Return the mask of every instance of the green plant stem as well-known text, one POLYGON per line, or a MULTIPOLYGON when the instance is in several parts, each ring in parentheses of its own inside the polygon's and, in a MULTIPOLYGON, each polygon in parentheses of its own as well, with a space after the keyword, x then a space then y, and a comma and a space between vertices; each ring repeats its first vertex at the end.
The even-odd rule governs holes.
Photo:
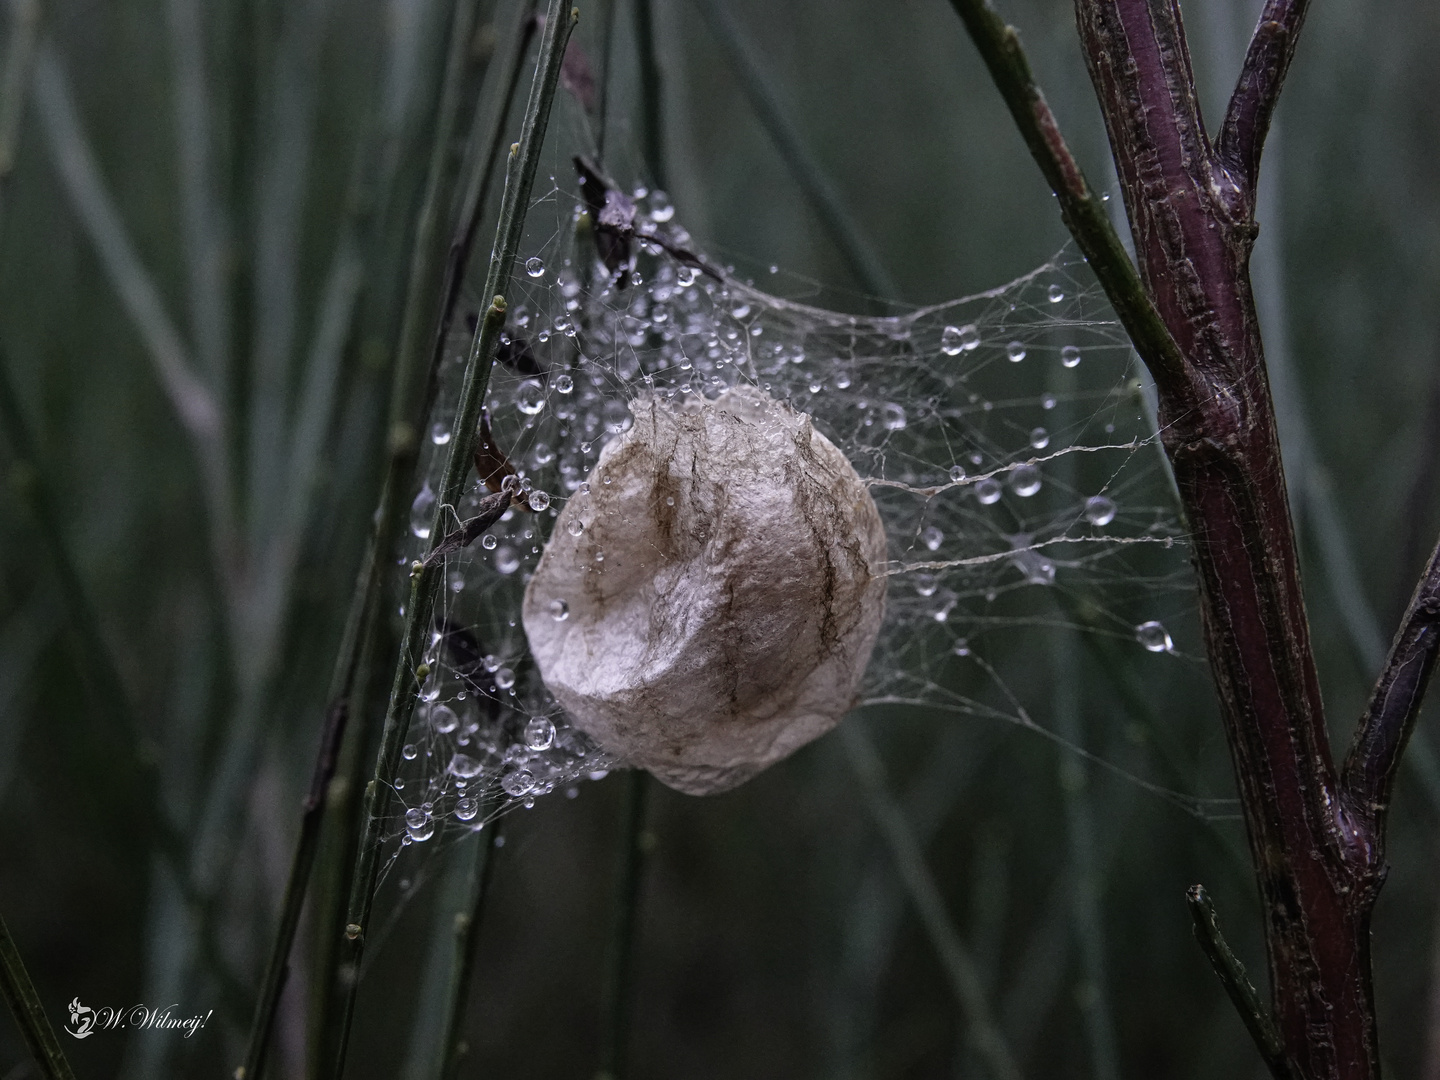
POLYGON ((235 1073, 235 1080, 258 1080, 262 1076, 270 1036, 288 972, 288 958, 299 923, 310 875, 319 846, 327 789, 334 774, 349 715, 349 700, 342 696, 332 704, 326 719, 311 785, 304 803, 300 830, 281 906, 281 917, 257 1001, 244 1063, 235 1073))
MULTIPOLYGON (((407 494, 411 489, 420 443, 448 333, 461 293, 461 283, 497 165, 505 123, 518 87, 522 60, 534 35, 533 0, 527 0, 520 10, 511 49, 498 78, 503 88, 492 115, 477 105, 464 158, 470 169, 458 203, 453 187, 449 196, 436 192, 437 202, 454 204, 455 228, 444 254, 445 268, 429 356, 401 347, 391 394, 386 474, 375 514, 376 525, 352 601, 352 618, 363 617, 366 629, 337 658, 337 669, 350 672, 330 695, 334 702, 343 688, 358 705, 351 711, 362 720, 346 744, 338 777, 329 794, 327 811, 331 822, 331 864, 325 869, 325 899, 317 904, 317 972, 314 1008, 318 1053, 323 1060, 327 1047, 338 1045, 333 1002, 335 992, 348 993, 348 979, 341 978, 343 933, 363 808, 358 777, 379 743, 381 714, 358 704, 368 691, 373 657, 384 652, 387 622, 377 614, 383 579, 391 564, 386 556, 395 549, 404 526, 407 494)), ((407 309, 401 325, 420 325, 407 309)), ((425 303, 424 294, 418 290, 409 297, 419 306, 425 303)))
POLYGON ((14 166, 16 148, 35 54, 41 12, 38 0, 10 0, 10 34, 3 65, 0 69, 0 217, 3 217, 5 191, 14 166))
MULTIPOLYGON (((512 146, 493 253, 483 294, 494 298, 479 324, 465 370, 448 457, 441 480, 431 532, 431 547, 442 543, 470 470, 475 433, 500 332, 505 320, 505 302, 501 293, 510 280, 567 41, 579 16, 575 8, 566 19, 563 0, 551 0, 520 142, 512 146)), ((358 971, 373 902, 384 822, 389 813, 394 777, 420 685, 428 671, 423 655, 441 570, 423 566, 413 573, 402 639, 374 773, 365 793, 364 825, 358 850, 345 935, 345 961, 358 971)), ((341 1077, 358 980, 346 986, 333 1076, 341 1077)))
POLYGON ((616 7, 619 0, 600 0, 600 27, 599 40, 600 71, 597 86, 596 115, 596 158, 603 168, 605 161, 605 143, 608 126, 607 119, 609 92, 612 72, 613 44, 613 33, 616 7))
MULTIPOLYGON (((373 535, 352 600, 327 699, 329 704, 310 790, 303 807, 301 827, 282 904, 279 924, 254 1014, 245 1061, 236 1076, 257 1080, 263 1073, 266 1050, 283 989, 288 961, 320 843, 327 791, 337 769, 363 643, 363 629, 372 623, 370 614, 380 587, 378 551, 389 550, 385 541, 393 529, 394 510, 383 497, 375 519, 381 524, 373 535)), ((457 173, 450 148, 460 104, 460 92, 469 70, 469 47, 475 20, 476 0, 459 0, 454 9, 427 184, 417 226, 393 392, 401 405, 418 395, 410 388, 429 381, 418 376, 420 343, 409 328, 422 324, 438 290, 437 271, 444 253, 434 242, 441 207, 449 204, 457 173)))
MULTIPOLYGON (((535 0, 524 0, 519 9, 513 47, 508 54, 501 77, 504 88, 489 116, 478 108, 475 115, 466 156, 470 169, 456 209, 457 226, 447 252, 440 293, 440 313, 435 323, 431 349, 432 371, 438 370, 460 301, 463 285, 498 166, 505 129, 519 87, 524 57, 536 32, 535 0)), ((433 376, 429 386, 433 392, 433 376)))
POLYGON ((1275 1080, 1296 1080, 1286 1057, 1282 1040, 1245 971, 1221 933, 1213 903, 1203 886, 1195 885, 1187 891, 1187 902, 1191 912, 1195 936, 1240 1015, 1275 1080))
POLYGON ((341 986, 340 955, 350 882, 360 825, 360 776, 375 754, 380 725, 366 721, 379 710, 373 707, 376 696, 385 692, 379 688, 375 660, 382 636, 374 625, 381 619, 378 602, 360 606, 363 619, 349 692, 350 714, 357 722, 351 724, 341 750, 340 762, 326 792, 325 820, 312 911, 315 944, 311 1001, 310 1077, 322 1075, 320 1066, 336 1044, 335 999, 341 986))
POLYGON ((397 1080, 437 1080, 452 1075, 469 1048, 462 1038, 470 978, 474 969, 474 942, 478 934, 495 851, 491 850, 504 818, 497 818, 493 828, 471 830, 446 828, 446 857, 431 919, 432 930, 420 983, 412 999, 414 1007, 406 1056, 397 1080), (467 833, 450 847, 455 830, 467 833))
POLYGON ((232 611, 237 605, 239 545, 227 429, 210 390, 196 375, 189 353, 164 304, 158 287, 142 261, 105 184, 91 147, 83 132, 68 78, 52 43, 43 36, 36 47, 32 84, 37 114, 50 145, 54 164, 79 221, 94 246, 101 263, 146 348, 158 380, 189 437, 202 474, 212 554, 217 576, 232 611))
POLYGON ((476 836, 466 871, 466 905, 453 916, 453 958, 448 986, 444 1025, 439 1042, 444 1056, 436 1080, 456 1080, 461 1066, 470 1048, 463 1036, 465 1015, 468 1008, 477 952, 476 943, 503 832, 504 818, 500 817, 493 822, 487 833, 476 836))
POLYGON ((794 178, 859 284, 874 298, 891 301, 900 298, 900 288, 846 208, 844 201, 825 169, 815 160, 795 125, 786 114, 762 64, 725 4, 717 0, 694 0, 712 30, 755 113, 771 137, 794 178))
POLYGON ((1082 251, 1135 346, 1156 379, 1182 381, 1187 378, 1181 354, 1140 279, 1137 269, 1070 151, 1045 98, 1034 77, 1015 28, 1006 24, 988 0, 951 0, 988 69, 1031 154, 1057 197, 1063 220, 1082 251))
POLYGON ((601 1012, 604 1023, 597 1080, 623 1080, 626 1074, 633 991, 634 952, 642 876, 650 841, 645 824, 651 777, 642 769, 632 769, 625 778, 615 894, 611 923, 611 934, 607 956, 606 979, 602 988, 601 1012))
POLYGON ((662 76, 656 48, 653 13, 649 0, 632 0, 633 25, 639 71, 642 143, 644 161, 650 171, 653 185, 663 190, 667 188, 668 180, 666 165, 662 89, 662 76))
POLYGON ((452 147, 470 62, 469 53, 477 16, 478 0, 460 0, 455 5, 449 39, 449 46, 423 200, 417 218, 396 359, 395 390, 406 392, 395 408, 397 422, 425 422, 416 399, 424 395, 434 377, 434 357, 425 357, 426 346, 432 343, 436 309, 441 298, 446 258, 446 245, 437 242, 453 201, 460 171, 452 147), (424 369, 426 379, 416 377, 424 369), (422 367, 424 357, 432 363, 422 367))
POLYGON ((997 1080, 1019 1080, 1022 1074, 991 1011, 978 969, 948 914, 944 900, 902 810, 888 790, 883 763, 859 720, 853 720, 840 724, 840 736, 850 764, 864 792, 867 803, 944 970, 978 1052, 997 1080))
POLYGON ((2 917, 0 917, 0 987, 36 1063, 47 1080, 74 1080, 74 1075, 46 1015, 38 993, 33 985, 2 917))

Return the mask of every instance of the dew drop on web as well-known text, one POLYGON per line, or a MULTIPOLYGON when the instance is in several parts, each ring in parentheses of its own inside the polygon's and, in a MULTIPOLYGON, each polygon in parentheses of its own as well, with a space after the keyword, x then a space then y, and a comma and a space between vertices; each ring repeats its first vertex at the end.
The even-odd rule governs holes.
POLYGON ((1135 635, 1138 642, 1148 651, 1156 653, 1173 651, 1173 642, 1167 630, 1160 621, 1152 620, 1137 625, 1135 629, 1135 635))
POLYGON ((1084 515, 1087 521, 1094 526, 1101 527, 1109 524, 1114 520, 1117 510, 1115 503, 1103 494, 1089 497, 1086 501, 1084 515))

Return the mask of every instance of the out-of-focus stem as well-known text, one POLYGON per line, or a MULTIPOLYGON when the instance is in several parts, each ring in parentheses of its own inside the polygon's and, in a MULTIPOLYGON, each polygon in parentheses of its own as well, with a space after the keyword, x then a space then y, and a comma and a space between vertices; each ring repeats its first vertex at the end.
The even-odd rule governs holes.
MULTIPOLYGON (((441 479, 431 531, 432 547, 442 543, 470 470, 476 428, 506 310, 503 292, 510 280, 567 41, 579 15, 573 7, 566 19, 564 0, 551 0, 520 142, 512 146, 493 253, 483 294, 494 298, 480 322, 465 371, 446 464, 441 479)), ((345 936, 345 960, 358 972, 378 874, 383 825, 390 811, 393 779, 420 685, 428 673, 423 649, 442 572, 422 566, 413 573, 405 625, 374 773, 365 793, 364 825, 358 850, 345 936)), ((357 986, 353 981, 347 987, 341 1014, 340 1041, 336 1051, 333 1076, 341 1077, 357 986)))
POLYGON ((854 773, 861 784, 869 806, 934 949, 944 969, 971 1034, 976 1050, 998 1080, 1020 1080, 1021 1072, 992 1013, 978 970, 949 916, 945 903, 905 817, 887 787, 882 761, 858 720, 840 725, 840 736, 854 773))
POLYGON ((644 770, 632 769, 625 778, 617 875, 605 980, 602 990, 601 1009, 604 1024, 597 1080, 624 1080, 627 1070, 629 1034, 632 1011, 634 956, 642 877, 650 840, 645 824, 651 778, 644 770))
POLYGON ((33 985, 2 917, 0 917, 0 988, 36 1063, 47 1080, 74 1080, 74 1075, 46 1015, 38 993, 33 985))

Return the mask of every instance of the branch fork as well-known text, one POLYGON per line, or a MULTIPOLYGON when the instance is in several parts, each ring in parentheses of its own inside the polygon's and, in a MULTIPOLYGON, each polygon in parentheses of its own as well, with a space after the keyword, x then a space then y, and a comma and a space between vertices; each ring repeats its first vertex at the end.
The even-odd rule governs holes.
POLYGON ((1384 819, 1398 764, 1440 649, 1440 547, 1433 555, 1406 614, 1342 769, 1336 770, 1328 740, 1248 265, 1257 229, 1253 212, 1261 152, 1308 6, 1307 0, 1267 0, 1215 142, 1204 131, 1178 0, 1075 0, 1077 23, 1124 194, 1137 258, 1132 262, 1095 202, 1032 75, 1016 34, 985 0, 952 0, 1061 207, 1062 215, 1157 384, 1161 433, 1192 531, 1205 639, 1236 775, 1264 909, 1274 1021, 1272 1027, 1221 940, 1204 891, 1190 897, 1199 933, 1276 1076, 1322 1080, 1375 1080, 1380 1073, 1369 951, 1370 916, 1384 875, 1384 819))

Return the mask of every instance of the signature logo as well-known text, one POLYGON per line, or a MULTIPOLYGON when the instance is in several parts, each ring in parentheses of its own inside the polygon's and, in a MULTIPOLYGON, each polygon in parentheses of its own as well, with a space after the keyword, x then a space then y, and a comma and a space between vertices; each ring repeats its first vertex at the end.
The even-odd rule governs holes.
POLYGON ((95 1011, 81 1004, 77 996, 69 1005, 70 1022, 65 1028, 74 1038, 83 1039, 94 1033, 96 1017, 95 1011))
POLYGON ((152 1008, 142 1005, 121 1008, 106 1006, 93 1009, 81 1003, 77 995, 69 1005, 69 1020, 64 1029, 76 1039, 84 1039, 97 1032, 127 1029, 150 1030, 172 1030, 182 1032, 184 1038, 189 1038, 206 1025, 214 1010, 192 1016, 175 1015, 179 1003, 160 1008, 152 1008))

